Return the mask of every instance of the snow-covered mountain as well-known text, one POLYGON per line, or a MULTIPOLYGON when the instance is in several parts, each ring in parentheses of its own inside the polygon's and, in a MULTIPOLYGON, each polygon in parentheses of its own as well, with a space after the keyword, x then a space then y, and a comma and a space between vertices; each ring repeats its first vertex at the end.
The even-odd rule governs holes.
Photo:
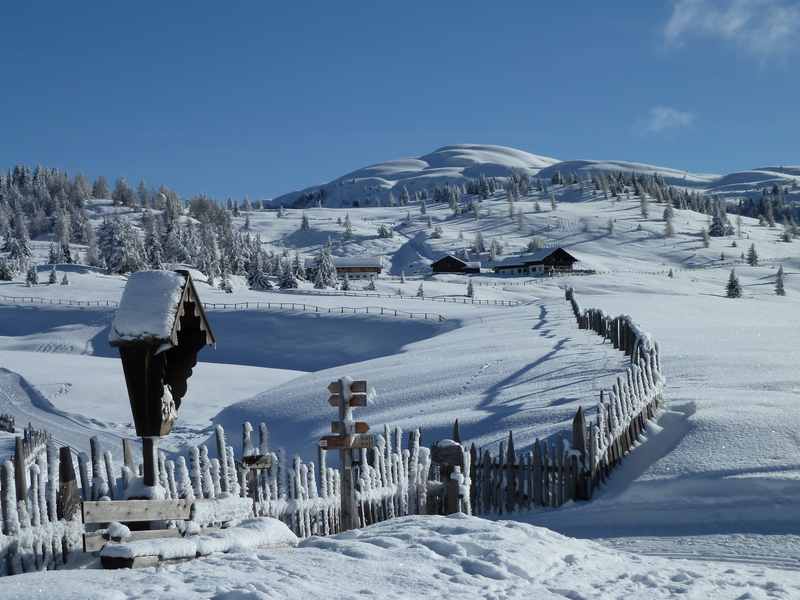
POLYGON ((457 144, 443 147, 421 157, 386 161, 353 171, 329 182, 282 195, 272 200, 272 204, 298 208, 316 206, 321 199, 324 206, 333 208, 342 207, 375 206, 385 202, 391 193, 398 198, 404 188, 412 195, 415 191, 451 183, 460 184, 483 175, 505 179, 517 171, 550 179, 555 173, 586 175, 595 172, 617 172, 650 175, 658 174, 668 184, 717 195, 732 196, 752 195, 775 185, 794 188, 800 184, 800 166, 764 167, 721 175, 695 172, 644 163, 618 160, 561 160, 504 146, 472 144, 457 144))
POLYGON ((533 176, 542 169, 558 163, 557 159, 533 154, 513 148, 491 145, 462 144, 445 146, 421 157, 387 161, 350 172, 326 184, 312 186, 300 191, 288 193, 272 200, 274 205, 301 207, 315 205, 321 194, 324 198, 324 205, 330 207, 375 205, 392 193, 399 196, 403 187, 410 193, 440 185, 465 182, 481 175, 496 177, 507 177, 517 170, 533 176))

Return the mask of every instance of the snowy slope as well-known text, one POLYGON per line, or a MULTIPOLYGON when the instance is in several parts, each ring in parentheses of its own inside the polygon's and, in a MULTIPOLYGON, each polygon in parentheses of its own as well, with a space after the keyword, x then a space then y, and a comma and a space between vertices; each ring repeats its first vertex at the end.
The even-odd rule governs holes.
POLYGON ((5 580, 2 589, 9 597, 30 600, 125 600, 145 597, 157 599, 315 599, 376 597, 384 599, 487 599, 596 599, 622 598, 739 600, 761 598, 788 599, 800 595, 800 580, 795 572, 736 563, 687 561, 639 556, 602 547, 595 543, 568 538, 546 530, 511 521, 491 522, 458 514, 447 517, 422 516, 400 518, 328 538, 308 538, 295 548, 248 551, 143 569, 118 571, 86 570, 19 575, 5 580))
POLYGON ((704 188, 716 181, 719 177, 718 175, 693 173, 676 169, 634 162, 614 160, 571 160, 554 164, 541 170, 538 176, 549 178, 559 171, 562 175, 573 174, 587 176, 594 172, 600 173, 605 172, 620 172, 628 174, 633 173, 644 175, 660 175, 667 184, 684 187, 704 188))
POLYGON ((397 197, 404 186, 411 193, 417 190, 452 183, 464 183, 471 178, 476 178, 481 175, 501 177, 507 177, 517 170, 533 175, 543 168, 558 162, 554 159, 503 146, 468 144, 444 146, 429 154, 416 158, 387 161, 351 172, 324 185, 312 186, 301 191, 289 193, 274 199, 272 204, 290 206, 312 204, 303 202, 301 196, 308 193, 316 193, 323 189, 326 195, 325 207, 350 206, 357 201, 361 206, 374 205, 379 200, 385 200, 391 190, 397 197))

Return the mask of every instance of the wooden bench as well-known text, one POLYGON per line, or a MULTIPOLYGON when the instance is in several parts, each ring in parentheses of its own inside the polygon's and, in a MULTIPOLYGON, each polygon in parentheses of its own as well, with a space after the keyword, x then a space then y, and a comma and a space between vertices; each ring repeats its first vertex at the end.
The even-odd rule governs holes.
MULTIPOLYGON (((193 501, 181 500, 127 500, 123 501, 82 501, 82 514, 84 526, 91 525, 97 526, 113 522, 137 524, 170 521, 188 521, 191 517, 193 501)), ((182 533, 178 528, 161 528, 131 531, 126 540, 134 540, 176 537, 181 537, 182 533)), ((83 537, 85 552, 97 552, 108 542, 121 541, 109 538, 105 528, 94 531, 87 531, 83 537)))

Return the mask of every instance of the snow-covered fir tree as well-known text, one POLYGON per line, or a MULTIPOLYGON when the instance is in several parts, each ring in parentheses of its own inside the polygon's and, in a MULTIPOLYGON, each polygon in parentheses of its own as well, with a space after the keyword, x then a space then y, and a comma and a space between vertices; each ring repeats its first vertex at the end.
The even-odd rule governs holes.
POLYGON ((728 282, 726 286, 726 294, 728 298, 740 298, 742 294, 741 286, 737 277, 734 270, 731 270, 728 282))
POLYGON ((309 231, 310 229, 310 225, 309 220, 307 214, 303 212, 301 217, 301 221, 300 230, 303 231, 309 231))
POLYGON ((759 258, 754 244, 751 244, 748 250, 747 255, 747 261, 748 265, 753 266, 757 266, 759 263, 759 258))
POLYGON ((424 289, 423 282, 420 282, 419 286, 417 290, 416 295, 417 297, 422 298, 424 297, 424 289))
POLYGON ((316 270, 314 280, 314 286, 316 289, 335 288, 338 282, 337 274, 329 244, 322 248, 316 258, 316 270))
POLYGON ((278 284, 281 289, 295 289, 299 287, 299 284, 292 264, 289 259, 285 258, 281 258, 279 278, 278 284))
POLYGON ((48 283, 52 285, 57 283, 58 279, 57 278, 57 274, 54 264, 51 268, 48 278, 48 283))
POLYGON ((784 273, 783 266, 780 264, 776 276, 775 293, 780 296, 785 296, 786 294, 784 283, 784 273))
POLYGON ((343 291, 350 291, 351 289, 349 278, 349 274, 345 273, 343 278, 341 279, 340 288, 343 291))
POLYGON ((0 281, 9 281, 13 280, 14 274, 14 270, 7 259, 4 257, 0 256, 0 281))
POLYGON ((69 281, 67 272, 64 272, 61 280, 60 285, 65 286, 69 285, 70 283, 69 281))
POLYGON ((472 298, 476 297, 475 296, 475 292, 473 282, 471 278, 468 281, 467 285, 467 289, 466 293, 467 297, 472 298))
POLYGON ((30 287, 31 286, 35 286, 39 284, 38 273, 37 269, 35 265, 31 265, 28 269, 26 275, 26 286, 30 287))
POLYGON ((343 237, 346 241, 352 239, 353 235, 353 229, 352 224, 349 213, 346 213, 344 223, 344 230, 343 237))
POLYGON ((374 291, 376 290, 375 279, 373 275, 370 275, 368 284, 363 288, 367 291, 374 291))

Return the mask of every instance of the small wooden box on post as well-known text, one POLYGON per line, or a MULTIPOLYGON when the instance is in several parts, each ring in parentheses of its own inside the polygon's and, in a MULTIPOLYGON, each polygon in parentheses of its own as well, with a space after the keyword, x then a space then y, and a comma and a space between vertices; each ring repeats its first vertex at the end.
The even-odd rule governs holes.
POLYGON ((149 487, 156 485, 158 439, 171 431, 187 389, 187 382, 197 361, 197 354, 205 346, 216 342, 189 272, 180 271, 143 271, 130 274, 109 334, 109 343, 119 349, 137 435, 143 438, 143 484, 149 487))
POLYGON ((327 450, 339 449, 342 474, 341 502, 342 530, 348 530, 357 527, 357 513, 355 505, 354 472, 353 449, 374 448, 374 436, 368 433, 369 425, 365 422, 352 420, 352 408, 368 406, 368 388, 366 380, 354 380, 347 377, 329 383, 327 389, 330 394, 327 402, 332 406, 338 408, 338 420, 331 423, 331 430, 334 435, 323 436, 320 442, 320 447, 327 450))

